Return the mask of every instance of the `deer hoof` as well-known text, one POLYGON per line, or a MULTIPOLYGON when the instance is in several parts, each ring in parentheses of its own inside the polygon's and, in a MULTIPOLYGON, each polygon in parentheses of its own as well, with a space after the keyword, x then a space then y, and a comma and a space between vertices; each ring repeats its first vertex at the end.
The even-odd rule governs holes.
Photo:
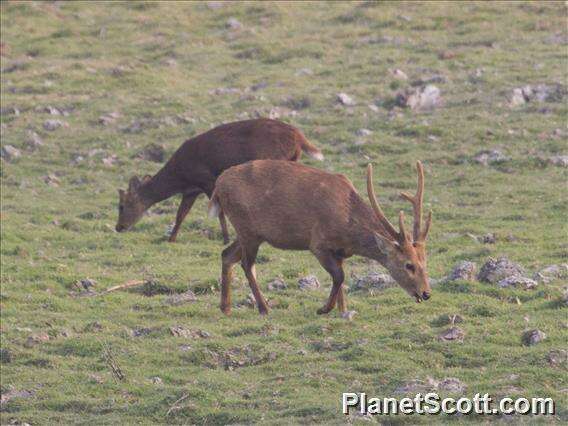
POLYGON ((168 242, 172 243, 176 242, 176 236, 170 236, 168 240, 168 242))
POLYGON ((262 316, 267 316, 269 312, 269 309, 266 307, 263 308, 259 307, 259 314, 262 316))
POLYGON ((330 308, 329 310, 328 308, 324 306, 324 307, 321 308, 317 310, 317 313, 318 315, 327 314, 330 312, 330 308))
POLYGON ((220 308, 223 313, 223 314, 227 315, 227 316, 231 314, 231 306, 223 306, 223 304, 220 308))

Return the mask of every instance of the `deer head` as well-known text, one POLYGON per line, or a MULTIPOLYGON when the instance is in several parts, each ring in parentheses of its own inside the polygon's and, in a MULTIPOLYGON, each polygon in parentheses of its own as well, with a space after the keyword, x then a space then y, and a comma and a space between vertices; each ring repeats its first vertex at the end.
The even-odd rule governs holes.
POLYGON ((139 191, 141 186, 152 178, 147 174, 141 180, 135 176, 130 179, 127 192, 121 189, 118 190, 119 196, 119 215, 117 224, 115 228, 117 232, 122 232, 127 230, 139 221, 146 209, 146 204, 144 203, 139 191))
POLYGON ((376 198, 372 181, 372 165, 368 164, 367 175, 367 187, 368 195, 372 208, 385 231, 385 235, 375 232, 375 240, 379 250, 385 259, 384 265, 399 285, 419 302, 429 299, 431 291, 427 272, 425 242, 431 224, 432 212, 430 211, 423 227, 422 226, 422 213, 424 182, 424 173, 422 164, 419 160, 416 165, 418 174, 418 181, 416 194, 412 196, 407 193, 400 193, 401 197, 412 203, 414 218, 413 231, 412 236, 405 230, 403 210, 399 214, 399 231, 397 231, 384 214, 376 198))

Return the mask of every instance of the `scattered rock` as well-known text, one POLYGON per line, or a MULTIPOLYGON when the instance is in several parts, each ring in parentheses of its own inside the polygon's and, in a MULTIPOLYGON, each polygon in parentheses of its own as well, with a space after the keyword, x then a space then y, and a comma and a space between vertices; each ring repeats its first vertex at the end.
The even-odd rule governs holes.
POLYGON ((533 279, 538 282, 544 283, 548 283, 557 279, 564 279, 568 278, 568 264, 562 264, 558 265, 551 265, 544 268, 534 274, 533 279))
POLYGON ((351 287, 351 290, 355 291, 366 290, 364 291, 375 290, 383 290, 395 286, 396 284, 393 278, 389 274, 380 272, 371 272, 366 275, 361 277, 354 276, 354 281, 351 287))
POLYGON ((550 365, 554 367, 563 366, 567 366, 568 362, 568 351, 563 349, 559 349, 557 350, 551 350, 547 355, 547 359, 550 365))
POLYGON ((175 306, 181 305, 187 303, 194 302, 198 299, 197 298, 193 291, 189 290, 187 291, 179 294, 175 294, 168 297, 165 302, 170 305, 175 306))
POLYGON ((261 82, 254 84, 251 86, 250 87, 250 91, 251 91, 255 92, 266 88, 267 86, 268 88, 268 82, 266 81, 261 81, 261 82))
POLYGON ((495 234, 493 233, 487 233, 487 234, 480 236, 479 239, 480 242, 486 244, 495 244, 497 239, 495 234))
POLYGON ((520 88, 515 88, 509 97, 508 104, 510 108, 514 108, 525 104, 526 102, 523 92, 524 91, 520 88))
POLYGON ((104 166, 109 167, 114 166, 118 159, 117 155, 113 154, 108 157, 106 157, 101 160, 104 166))
POLYGON ((414 393, 412 394, 420 393, 424 394, 436 390, 439 382, 430 377, 426 377, 428 378, 424 381, 416 379, 407 382, 395 389, 394 393, 414 393))
POLYGON ((483 282, 496 283, 511 276, 525 276, 526 274, 523 268, 518 264, 511 261, 505 257, 498 258, 500 259, 489 258, 487 262, 482 267, 478 275, 478 280, 483 282))
POLYGON ((0 397, 0 408, 4 408, 9 401, 15 398, 21 398, 25 399, 30 398, 34 395, 34 391, 24 390, 19 391, 17 390, 11 389, 6 392, 2 392, 1 396, 0 397))
POLYGON ((371 111, 375 112, 379 112, 380 110, 378 106, 374 104, 369 104, 368 107, 371 111))
POLYGON ((43 343, 49 341, 50 339, 49 335, 45 332, 39 332, 29 336, 24 344, 25 347, 29 348, 41 343, 43 343))
POLYGON ((136 155, 136 158, 141 159, 146 161, 150 161, 160 163, 164 162, 165 156, 165 150, 163 146, 153 143, 148 145, 136 155))
POLYGON ((298 69, 295 73, 295 76, 303 76, 308 75, 310 76, 314 74, 313 70, 312 70, 309 68, 300 68, 302 69, 298 69))
POLYGON ((130 331, 129 334, 133 337, 141 337, 146 336, 150 334, 154 331, 154 329, 146 327, 139 327, 130 331))
POLYGON ((9 349, 4 348, 0 348, 0 363, 2 364, 6 364, 11 362, 12 360, 12 354, 9 349))
POLYGON ((75 282, 75 287, 81 290, 93 291, 92 290, 92 288, 96 286, 97 282, 96 281, 89 278, 84 278, 86 279, 81 279, 75 282))
POLYGON ((83 329, 84 332, 98 332, 103 330, 103 325, 98 321, 87 323, 83 329))
POLYGON ((193 330, 185 328, 181 326, 173 326, 169 328, 172 335, 176 337, 180 337, 194 339, 203 338, 207 338, 211 337, 210 333, 206 331, 202 330, 193 330))
POLYGON ((454 326, 453 326, 441 333, 438 337, 440 340, 445 341, 463 341, 464 337, 465 337, 465 333, 461 328, 454 326))
POLYGON ((48 131, 53 131, 62 127, 69 127, 68 123, 65 122, 60 120, 50 119, 51 120, 46 120, 43 124, 43 128, 48 131))
POLYGON ((51 173, 49 173, 49 174, 43 177, 42 179, 47 186, 58 187, 59 186, 61 182, 59 178, 55 175, 51 173))
POLYGON ((159 377, 157 376, 155 376, 151 378, 151 382, 156 385, 161 385, 163 384, 163 380, 159 377))
POLYGON ((440 58, 438 59, 445 60, 452 59, 454 58, 456 54, 452 51, 447 50, 439 53, 438 57, 440 58))
POLYGON ((352 106, 356 105, 356 103, 352 97, 345 93, 338 93, 337 95, 337 99, 340 104, 347 106, 352 106))
POLYGON ((30 130, 28 130, 26 135, 25 144, 28 147, 32 150, 44 145, 44 143, 40 136, 34 131, 30 130))
POLYGON ((529 85, 519 88, 515 88, 509 97, 509 107, 514 108, 529 102, 537 102, 541 103, 546 102, 561 102, 566 97, 568 90, 562 84, 540 84, 536 85, 529 85))
POLYGON ((100 116, 98 120, 99 124, 104 125, 102 126, 107 126, 115 122, 120 116, 121 115, 117 112, 111 112, 107 114, 105 114, 100 116))
POLYGON ((390 71, 391 75, 397 79, 402 80, 408 80, 408 77, 406 73, 399 69, 391 69, 390 71))
POLYGON ((550 44, 568 45, 568 35, 561 33, 557 33, 552 35, 545 39, 545 43, 550 44))
MULTIPOLYGON (((293 117, 297 115, 297 111, 285 107, 281 107, 275 106, 277 107, 272 107, 268 112, 267 116, 271 119, 278 119, 284 117, 293 117)), ((262 113, 262 112, 258 115, 261 116, 266 115, 262 113)))
POLYGON ((546 334, 540 330, 536 329, 532 329, 534 330, 529 330, 523 333, 522 337, 522 341, 524 345, 529 346, 535 345, 546 339, 546 334))
POLYGON ((233 16, 226 21, 225 27, 230 29, 233 30, 239 30, 243 28, 243 27, 242 23, 235 18, 233 16))
POLYGON ((279 278, 277 278, 267 284, 267 289, 270 291, 276 291, 283 290, 287 289, 287 285, 285 281, 279 278))
POLYGON ((510 160, 510 158, 504 155, 501 151, 497 150, 482 150, 475 155, 473 159, 476 163, 486 166, 494 164, 498 164, 503 163, 510 160))
POLYGON ((238 88, 230 87, 229 88, 225 87, 221 87, 213 90, 209 92, 210 93, 208 94, 220 96, 218 95, 237 94, 242 94, 242 90, 238 88))
POLYGON ((458 379, 452 377, 448 377, 439 382, 438 386, 438 390, 454 393, 464 393, 466 389, 466 385, 458 379))
POLYGON ((21 151, 11 145, 5 145, 1 147, 0 152, 0 157, 6 161, 11 162, 21 157, 21 151))
POLYGON ((301 278, 298 282, 299 288, 302 290, 312 290, 320 288, 320 284, 316 276, 312 275, 301 278))
POLYGON ((181 344, 183 345, 179 345, 179 347, 180 351, 185 352, 187 352, 191 350, 192 348, 192 346, 185 344, 181 344))
POLYGON ((356 135, 362 137, 366 137, 372 135, 373 132, 371 130, 364 128, 362 128, 357 130, 356 135))
POLYGON ((525 277, 517 275, 513 275, 503 279, 498 282, 498 286, 502 288, 514 287, 517 288, 517 287, 527 289, 532 289, 537 286, 537 282, 530 278, 525 277))
POLYGON ((401 107, 409 108, 412 110, 423 110, 432 109, 441 105, 442 103, 441 92, 435 85, 427 85, 425 86, 416 88, 408 89, 398 94, 396 98, 396 104, 401 107))
POLYGON ((296 110, 301 110, 306 109, 310 107, 312 103, 310 99, 306 96, 301 96, 299 97, 291 97, 287 98, 284 102, 284 105, 291 109, 296 110))
POLYGON ((348 321, 352 321, 354 317, 357 313, 357 311, 353 311, 349 311, 343 312, 340 317, 348 321))
POLYGON ((460 280, 473 281, 475 280, 477 269, 477 264, 473 262, 467 261, 461 261, 454 267, 448 279, 450 281, 460 280))
POLYGON ((554 166, 563 167, 565 168, 568 167, 568 155, 556 155, 549 158, 548 162, 554 166))
POLYGON ((5 108, 0 108, 0 116, 10 115, 19 116, 20 114, 20 110, 16 107, 3 107, 5 108))
POLYGON ((69 115, 69 112, 64 110, 59 109, 55 107, 49 105, 43 108, 43 112, 47 113, 51 115, 58 116, 62 115, 67 116, 69 115))

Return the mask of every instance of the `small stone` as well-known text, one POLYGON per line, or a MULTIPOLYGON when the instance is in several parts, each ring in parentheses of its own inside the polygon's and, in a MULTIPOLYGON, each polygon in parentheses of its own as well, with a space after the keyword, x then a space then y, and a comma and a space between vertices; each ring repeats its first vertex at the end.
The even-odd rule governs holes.
POLYGON ((369 104, 368 107, 371 111, 375 112, 379 112, 379 110, 380 110, 378 106, 374 104, 369 104))
POLYGON ((4 348, 0 348, 0 363, 4 364, 9 363, 12 361, 12 354, 9 349, 4 348))
POLYGON ((59 109, 51 106, 47 106, 44 108, 44 112, 48 113, 48 114, 57 116, 62 115, 63 115, 63 112, 59 109))
POLYGON ((515 108, 519 106, 524 105, 526 102, 523 92, 521 88, 515 88, 511 94, 508 101, 508 104, 510 108, 515 108))
POLYGON ((314 275, 310 275, 302 278, 298 281, 299 288, 302 290, 314 290, 320 288, 320 284, 318 280, 314 275))
POLYGON ((239 30, 243 28, 243 27, 242 23, 235 18, 233 16, 226 21, 226 27, 232 30, 239 30))
POLYGON ((486 166, 494 164, 498 164, 503 163, 510 160, 510 158, 504 155, 501 151, 497 150, 482 150, 475 155, 473 159, 476 163, 486 166))
POLYGON ((75 285, 77 288, 89 291, 92 291, 92 288, 96 286, 97 282, 95 280, 88 278, 84 278, 86 279, 81 279, 76 282, 75 285))
POLYGON ((502 257, 498 259, 490 258, 482 267, 478 275, 479 281, 493 283, 497 283, 502 280, 511 276, 517 275, 518 276, 525 276, 526 274, 523 268, 518 264, 511 261, 507 257, 502 257))
POLYGON ((119 119, 120 115, 118 112, 110 112, 110 113, 103 115, 100 116, 98 120, 99 124, 104 125, 102 126, 107 126, 115 122, 118 117, 119 119))
POLYGON ((285 281, 279 278, 277 278, 267 284, 267 289, 270 291, 276 291, 283 290, 287 289, 287 285, 285 281))
POLYGON ((366 137, 372 135, 373 132, 371 130, 364 128, 362 128, 357 130, 356 135, 362 137, 366 137))
POLYGON ((439 58, 443 60, 453 59, 454 58, 456 54, 452 51, 447 50, 439 53, 439 58))
POLYGON ((485 244, 495 244, 496 242, 496 235, 493 233, 488 233, 484 235, 479 237, 480 242, 484 243, 485 244))
POLYGON ((473 262, 467 261, 461 261, 454 267, 448 279, 451 281, 459 280, 474 281, 476 276, 477 268, 477 264, 473 262))
POLYGON ((52 120, 46 120, 43 124, 43 128, 48 131, 53 131, 62 127, 69 127, 68 123, 64 122, 65 121, 50 119, 52 120))
POLYGON ((338 93, 337 95, 337 99, 340 104, 347 106, 352 106, 356 105, 356 103, 352 97, 345 93, 338 93))
POLYGON ((438 382, 429 376, 425 381, 419 380, 417 379, 409 381, 396 388, 394 392, 397 393, 424 393, 431 392, 436 390, 438 386, 438 382))
POLYGON ((131 330, 129 334, 133 337, 141 337, 149 335, 151 332, 152 334, 153 329, 146 327, 139 327, 132 330, 131 330))
POLYGON ((179 345, 179 347, 180 351, 185 352, 187 352, 191 350, 192 348, 191 346, 186 344, 181 344, 183 345, 179 345))
POLYGON ((397 79, 402 80, 408 80, 408 77, 406 73, 399 69, 393 69, 389 71, 392 75, 394 77, 397 79))
POLYGON ((568 351, 563 349, 559 349, 557 350, 551 350, 547 355, 547 359, 550 365, 554 367, 562 366, 566 366, 568 363, 568 351))
POLYGON ((30 398, 34 395, 34 391, 24 390, 19 391, 12 389, 2 392, 0 398, 0 406, 3 410, 7 403, 11 400, 15 398, 21 398, 25 399, 30 398))
POLYGON ((466 385, 458 379, 453 377, 449 377, 442 380, 438 385, 438 390, 454 393, 462 393, 466 390, 466 385))
POLYGON ((6 161, 11 162, 21 157, 21 151, 11 145, 4 145, 0 150, 0 157, 6 161))
POLYGON ((187 291, 179 294, 175 294, 166 298, 166 303, 173 306, 176 306, 188 303, 194 302, 198 299, 197 298, 194 292, 190 290, 187 291))
POLYGON ((104 166, 105 165, 106 167, 110 167, 114 165, 118 159, 118 157, 117 156, 113 154, 112 156, 106 157, 101 160, 104 166))
POLYGON ((42 179, 47 186, 57 187, 61 184, 60 179, 55 175, 51 173, 49 173, 49 174, 43 177, 42 179))
POLYGON ((43 141, 37 133, 31 130, 28 130, 27 133, 25 143, 26 146, 32 149, 34 149, 44 145, 43 141))
POLYGON ((45 332, 39 332, 28 337, 25 343, 24 344, 25 347, 29 348, 34 346, 37 344, 43 343, 49 341, 50 339, 49 335, 45 332))
POLYGON ((135 156, 135 157, 143 160, 161 163, 165 160, 165 150, 163 146, 153 143, 148 145, 135 156))
POLYGON ((156 385, 161 385, 163 384, 163 380, 159 377, 157 376, 155 376, 151 378, 151 382, 156 385))
POLYGON ((412 110, 425 110, 432 109, 442 104, 441 92, 435 85, 427 85, 426 86, 407 90, 398 94, 396 98, 396 104, 401 107, 409 108, 412 110))
POLYGON ((522 337, 522 341, 524 345, 529 346, 535 345, 546 339, 546 334, 540 330, 536 329, 532 329, 534 330, 529 330, 523 333, 522 337))
POLYGON ((568 264, 561 264, 559 265, 551 265, 544 268, 534 274, 533 279, 538 282, 548 283, 557 279, 564 279, 568 278, 568 264))
POLYGON ((555 166, 567 168, 565 167, 568 167, 568 155, 556 155, 549 158, 549 163, 555 166))
POLYGON ((498 286, 502 288, 514 287, 516 288, 533 289, 538 285, 537 282, 530 278, 524 277, 518 275, 514 275, 503 279, 498 282, 498 286))
POLYGON ((346 320, 348 321, 352 321, 354 317, 357 313, 357 311, 353 311, 348 311, 344 312, 341 314, 341 318, 346 320))
POLYGON ((380 272, 371 272, 366 275, 359 277, 355 276, 354 281, 351 287, 352 291, 367 290, 365 291, 376 290, 383 290, 395 286, 396 284, 393 278, 389 274, 380 272))
POLYGON ((296 76, 306 76, 306 75, 310 76, 314 74, 314 72, 309 68, 300 68, 302 69, 298 69, 295 73, 296 76))
POLYGON ((465 336, 465 332, 460 328, 454 326, 450 328, 441 333, 438 337, 440 340, 445 341, 463 341, 463 340, 465 336))
POLYGON ((192 330, 185 328, 181 326, 173 326, 169 328, 172 335, 176 337, 180 337, 193 339, 202 338, 208 338, 212 336, 209 332, 202 330, 192 330))

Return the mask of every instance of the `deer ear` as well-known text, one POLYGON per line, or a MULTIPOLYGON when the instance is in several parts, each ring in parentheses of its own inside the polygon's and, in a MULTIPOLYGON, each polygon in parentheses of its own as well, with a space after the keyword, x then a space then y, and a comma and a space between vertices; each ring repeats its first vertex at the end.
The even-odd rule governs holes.
POLYGON ((395 249, 399 248, 399 244, 396 242, 392 241, 381 235, 377 233, 374 233, 375 242, 376 242, 378 248, 381 253, 388 256, 395 249))
POLYGON ((145 175, 142 179, 142 183, 144 184, 149 181, 152 177, 151 175, 145 175))
POLYGON ((133 191, 136 192, 138 188, 139 188, 141 183, 138 177, 136 176, 134 176, 130 179, 129 184, 129 191, 133 191))

